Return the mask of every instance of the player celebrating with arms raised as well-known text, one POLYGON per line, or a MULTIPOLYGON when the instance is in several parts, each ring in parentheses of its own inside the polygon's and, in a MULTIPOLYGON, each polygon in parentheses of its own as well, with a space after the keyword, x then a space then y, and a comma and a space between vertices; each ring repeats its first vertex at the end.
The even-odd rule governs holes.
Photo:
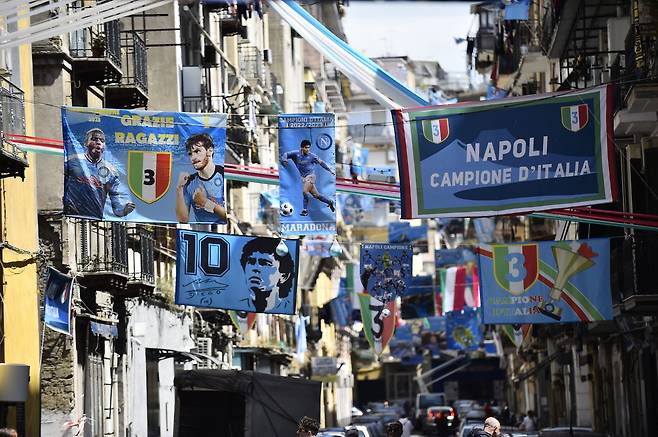
POLYGON ((308 213, 309 192, 315 198, 326 204, 330 208, 332 212, 335 211, 334 201, 327 198, 319 193, 316 187, 316 176, 314 170, 317 163, 335 177, 335 172, 322 160, 316 155, 310 152, 311 142, 305 138, 300 144, 300 151, 293 151, 284 153, 281 160, 281 164, 285 167, 288 163, 288 159, 292 160, 299 171, 302 179, 303 193, 303 208, 299 215, 307 217, 308 213))

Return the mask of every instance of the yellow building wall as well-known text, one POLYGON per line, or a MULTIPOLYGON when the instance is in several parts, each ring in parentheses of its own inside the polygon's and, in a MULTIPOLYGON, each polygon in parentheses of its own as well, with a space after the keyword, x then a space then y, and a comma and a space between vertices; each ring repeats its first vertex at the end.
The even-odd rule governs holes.
MULTIPOLYGON (((26 407, 26 437, 38 436, 40 419, 40 356, 39 313, 39 291, 37 285, 37 267, 35 258, 31 253, 24 254, 6 248, 2 249, 2 269, 4 312, 4 340, 5 362, 26 364, 30 366, 29 398, 26 407)), ((26 171, 24 182, 19 178, 6 178, 1 181, 0 227, 3 241, 28 252, 36 253, 38 244, 36 190, 36 176, 33 155, 29 154, 30 166, 26 171)), ((25 93, 25 122, 27 135, 34 135, 33 114, 32 60, 31 45, 21 45, 19 51, 20 70, 21 74, 19 86, 25 93)), ((25 27, 26 23, 19 23, 19 27, 25 27)))

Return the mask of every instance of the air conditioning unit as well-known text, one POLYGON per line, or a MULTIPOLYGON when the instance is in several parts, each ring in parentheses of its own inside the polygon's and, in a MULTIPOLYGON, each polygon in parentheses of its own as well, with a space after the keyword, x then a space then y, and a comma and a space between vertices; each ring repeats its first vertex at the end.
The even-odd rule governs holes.
MULTIPOLYGON (((196 341, 197 349, 198 353, 206 355, 211 356, 212 352, 212 339, 205 337, 199 337, 196 341)), ((206 359, 202 359, 198 361, 197 368, 211 368, 210 360, 206 359)))

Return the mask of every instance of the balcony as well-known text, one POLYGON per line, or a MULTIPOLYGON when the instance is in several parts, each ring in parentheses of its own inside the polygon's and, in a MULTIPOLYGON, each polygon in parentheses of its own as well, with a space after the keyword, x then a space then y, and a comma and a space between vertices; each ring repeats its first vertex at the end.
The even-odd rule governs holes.
POLYGON ((75 264, 80 275, 79 280, 80 284, 89 288, 111 292, 126 293, 129 278, 128 261, 127 229, 123 223, 114 223, 76 219, 72 221, 74 229, 74 239, 69 241, 72 250, 75 254, 75 264))
POLYGON ((642 135, 655 135, 658 131, 658 84, 656 80, 658 73, 658 42, 655 35, 655 25, 648 23, 644 23, 636 28, 632 24, 624 42, 625 49, 623 57, 619 56, 611 68, 611 81, 622 81, 616 88, 616 103, 620 109, 615 115, 614 123, 615 135, 619 136, 642 135))
POLYGON ((143 38, 136 31, 122 31, 120 34, 122 77, 118 83, 105 86, 105 107, 123 109, 145 107, 148 101, 147 54, 146 44, 143 38))
POLYGON ((222 112, 223 96, 209 96, 183 96, 183 111, 188 112, 213 113, 222 112))
POLYGON ((267 65, 265 64, 264 59, 263 52, 254 46, 246 44, 239 44, 238 48, 239 64, 239 70, 241 75, 253 86, 257 85, 267 89, 269 88, 270 73, 267 65))
POLYGON ((26 152, 14 144, 6 140, 6 136, 9 134, 21 135, 25 133, 24 106, 24 98, 23 91, 4 78, 0 77, 0 118, 1 122, 0 133, 0 140, 1 144, 0 153, 0 178, 11 177, 19 177, 24 178, 24 171, 28 166, 27 156, 26 152))
POLYGON ((655 264, 654 257, 658 250, 658 237, 651 235, 640 235, 621 240, 613 240, 611 256, 613 269, 612 270, 613 304, 617 315, 621 313, 640 315, 652 315, 658 313, 658 286, 655 281, 655 264))
POLYGON ((121 47, 119 25, 118 19, 99 25, 70 32, 69 50, 72 61, 76 79, 92 85, 103 85, 120 82, 122 76, 121 47))
POLYGON ((127 230, 128 270, 128 293, 131 295, 137 295, 152 292, 155 287, 155 240, 153 232, 141 226, 137 226, 127 230))

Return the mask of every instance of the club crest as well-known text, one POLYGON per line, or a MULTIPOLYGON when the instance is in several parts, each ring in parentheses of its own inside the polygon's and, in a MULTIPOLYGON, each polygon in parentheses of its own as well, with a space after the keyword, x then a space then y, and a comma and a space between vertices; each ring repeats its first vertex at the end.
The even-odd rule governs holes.
POLYGON ((492 246, 493 256, 494 276, 498 284, 512 295, 518 296, 524 293, 533 286, 538 277, 539 270, 538 249, 538 244, 526 244, 522 245, 496 245, 492 246))

